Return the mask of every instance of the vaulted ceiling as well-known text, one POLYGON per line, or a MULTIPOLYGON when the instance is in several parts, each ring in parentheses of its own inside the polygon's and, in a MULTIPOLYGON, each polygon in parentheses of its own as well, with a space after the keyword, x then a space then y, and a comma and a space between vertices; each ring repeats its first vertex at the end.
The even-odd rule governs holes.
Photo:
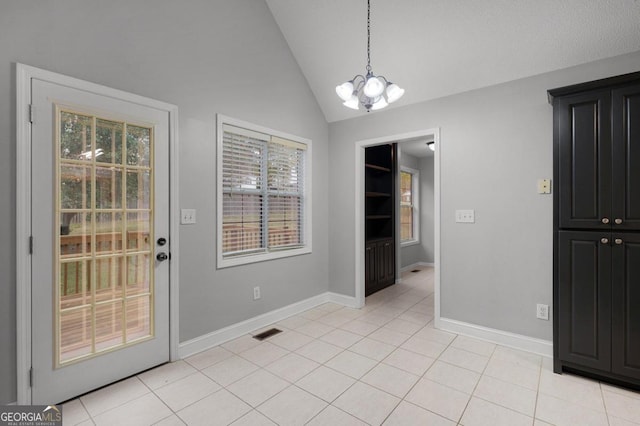
MULTIPOLYGON (((371 64, 375 74, 384 76, 406 89, 405 96, 389 107, 398 107, 640 50, 640 0, 371 0, 371 64)), ((333 122, 365 114, 362 108, 357 112, 344 107, 335 93, 335 86, 366 70, 366 0, 266 0, 270 9, 328 121, 333 122)))

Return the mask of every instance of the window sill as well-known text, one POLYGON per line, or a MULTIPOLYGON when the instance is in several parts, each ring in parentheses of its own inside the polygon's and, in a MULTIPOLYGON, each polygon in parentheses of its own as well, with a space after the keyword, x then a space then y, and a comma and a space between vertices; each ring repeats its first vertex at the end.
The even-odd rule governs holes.
POLYGON ((420 244, 420 241, 418 240, 407 240, 401 242, 401 247, 406 247, 420 244))
POLYGON ((249 264, 290 257, 312 253, 311 247, 304 247, 302 248, 287 250, 275 251, 267 253, 255 254, 225 258, 218 256, 217 265, 217 269, 221 269, 229 267, 239 266, 249 264))

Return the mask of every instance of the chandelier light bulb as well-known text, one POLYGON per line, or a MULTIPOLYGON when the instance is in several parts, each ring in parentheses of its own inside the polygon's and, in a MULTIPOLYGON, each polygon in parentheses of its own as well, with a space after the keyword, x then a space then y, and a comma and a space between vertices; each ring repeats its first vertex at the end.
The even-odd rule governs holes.
POLYGON ((356 110, 360 109, 359 108, 359 100, 355 93, 352 93, 351 97, 344 102, 343 105, 347 107, 356 110))
POLYGON ((372 76, 368 76, 363 90, 365 95, 370 98, 376 98, 382 94, 384 90, 384 85, 378 77, 372 76))
POLYGON ((392 103, 396 101, 402 97, 405 92, 405 90, 399 87, 397 84, 393 83, 389 83, 386 90, 387 98, 389 103, 392 103))
POLYGON ((353 81, 348 81, 340 85, 336 86, 336 92, 339 97, 344 101, 346 101, 350 100, 351 96, 352 96, 354 87, 353 86, 353 81))
POLYGON ((373 104, 371 108, 373 110, 377 110, 385 108, 388 104, 384 97, 383 96, 379 96, 379 100, 378 98, 373 104))
POLYGON ((427 144, 428 146, 431 151, 435 151, 435 143, 433 142, 428 142, 427 144))

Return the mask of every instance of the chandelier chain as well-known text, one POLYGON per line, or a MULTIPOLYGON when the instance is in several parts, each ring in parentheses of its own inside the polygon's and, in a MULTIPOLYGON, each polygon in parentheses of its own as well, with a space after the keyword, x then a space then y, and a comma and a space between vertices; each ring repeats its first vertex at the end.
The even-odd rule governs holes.
POLYGON ((369 73, 371 71, 370 58, 370 0, 367 0, 367 66, 366 68, 369 73))

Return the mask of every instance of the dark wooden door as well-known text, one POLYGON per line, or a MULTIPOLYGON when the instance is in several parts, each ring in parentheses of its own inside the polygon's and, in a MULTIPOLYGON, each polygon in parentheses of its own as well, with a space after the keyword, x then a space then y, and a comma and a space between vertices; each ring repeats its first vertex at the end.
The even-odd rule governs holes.
POLYGON ((568 231, 558 231, 558 295, 559 299, 558 326, 559 357, 561 361, 610 372, 611 363, 611 234, 606 232, 568 231))
POLYGON ((611 95, 609 90, 604 90, 558 98, 554 105, 555 124, 559 174, 558 188, 560 192, 559 201, 559 227, 566 229, 611 229, 611 221, 611 95))
POLYGON ((613 230, 640 230, 640 84, 612 90, 613 144, 612 222, 613 230))
POLYGON ((612 370, 615 373, 640 380, 640 235, 627 233, 613 233, 612 260, 612 370))

